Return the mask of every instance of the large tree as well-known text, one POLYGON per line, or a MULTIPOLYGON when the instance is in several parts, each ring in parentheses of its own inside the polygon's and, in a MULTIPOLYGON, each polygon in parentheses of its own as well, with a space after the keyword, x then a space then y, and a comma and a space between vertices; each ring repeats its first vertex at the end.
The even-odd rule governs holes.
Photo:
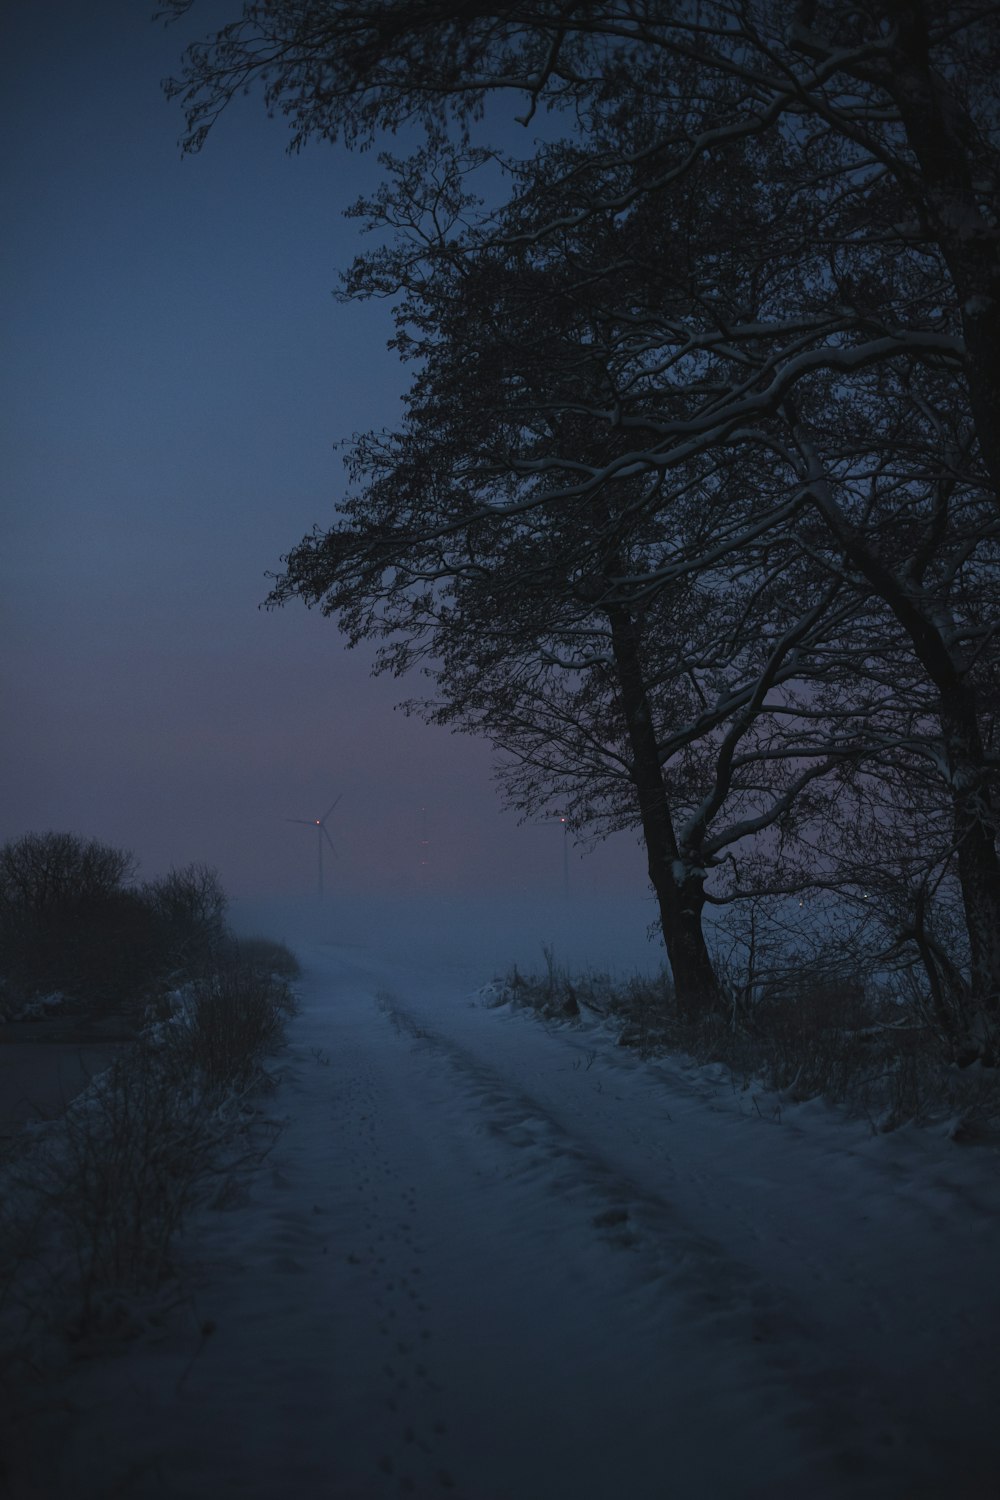
MULTIPOLYGON (((797 798, 855 747, 802 731, 792 707, 802 692, 803 664, 845 615, 839 579, 812 589, 794 537, 775 535, 799 502, 767 492, 742 434, 720 456, 697 443, 689 460, 671 456, 669 484, 657 464, 657 421, 701 404, 689 372, 664 384, 661 353, 689 336, 680 313, 695 270, 690 255, 653 285, 642 261, 651 226, 639 215, 622 231, 611 214, 555 249, 526 237, 538 183, 487 229, 460 185, 469 160, 444 148, 394 166, 392 182, 366 209, 378 229, 397 228, 394 241, 358 261, 347 278, 351 295, 395 294, 398 348, 418 364, 400 434, 368 434, 349 453, 355 492, 342 503, 342 521, 295 549, 272 599, 303 598, 340 617, 351 639, 385 639, 384 664, 401 673, 430 658, 437 689, 429 711, 439 721, 486 733, 508 755, 507 780, 520 807, 532 812, 539 797, 568 795, 578 821, 640 828, 678 994, 692 1009, 711 1000, 716 987, 701 926, 709 873, 752 835, 791 817, 797 798)), ((712 280, 730 232, 721 212, 727 177, 696 183, 702 210, 701 244, 713 248, 712 280), (718 237, 709 234, 710 191, 714 192, 718 237)), ((680 204, 685 233, 691 203, 680 204)))
MULTIPOLYGON (((591 803, 615 760, 636 790, 655 885, 669 863, 683 916, 699 915, 708 870, 732 844, 720 824, 759 833, 837 769, 837 799, 871 809, 873 786, 893 787, 884 817, 907 817, 906 775, 918 769, 936 841, 922 871, 912 853, 896 865, 917 917, 909 926, 927 953, 927 893, 947 872, 960 889, 974 1006, 995 1016, 1000 994, 1000 883, 996 852, 994 709, 998 358, 997 5, 982 3, 760 3, 519 5, 279 3, 255 7, 187 56, 181 81, 195 147, 233 93, 262 78, 269 106, 291 117, 296 145, 312 135, 367 141, 377 128, 422 119, 433 140, 364 211, 398 237, 354 266, 347 293, 399 297, 397 345, 418 361, 405 433, 362 441, 351 459, 361 488, 339 527, 296 548, 277 593, 327 600, 354 634, 394 635, 397 668, 438 652, 443 713, 509 738, 536 790, 582 766, 591 803), (469 199, 464 176, 496 155, 447 147, 447 130, 471 132, 487 95, 512 90, 552 112, 557 141, 512 164, 510 204, 486 214, 469 199), (498 697, 480 686, 503 676, 503 652, 525 664, 521 687, 498 697), (681 651, 672 649, 678 603, 696 601, 681 651), (541 730, 558 721, 566 738, 562 757, 545 752, 541 730)), ((831 844, 814 878, 846 862, 831 844)))

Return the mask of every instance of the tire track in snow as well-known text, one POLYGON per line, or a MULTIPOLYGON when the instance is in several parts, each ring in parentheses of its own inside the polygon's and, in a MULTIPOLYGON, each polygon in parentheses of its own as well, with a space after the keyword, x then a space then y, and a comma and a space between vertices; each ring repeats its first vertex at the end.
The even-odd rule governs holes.
MULTIPOLYGON (((662 1150, 631 1154, 632 1171, 615 1166, 617 1100, 608 1096, 586 1130, 589 1087, 564 1086, 568 1065, 532 1026, 495 1049, 492 1017, 454 1041, 416 1014, 426 999, 400 963, 376 972, 408 998, 372 1001, 372 966, 327 961, 308 986, 280 1096, 288 1128, 241 1208, 200 1221, 197 1254, 208 1262, 198 1309, 217 1329, 194 1362, 189 1348, 148 1353, 125 1389, 113 1370, 104 1396, 91 1386, 81 1425, 96 1479, 88 1486, 67 1452, 67 1485, 43 1491, 50 1500, 270 1500, 400 1500, 768 1500, 785 1492, 820 1500, 970 1500, 979 1492, 923 1474, 919 1421, 898 1422, 897 1396, 873 1390, 871 1376, 823 1347, 800 1279, 798 1301, 739 1257, 757 1250, 734 1218, 701 1213, 713 1194, 712 1159, 701 1150, 696 1166, 662 1150), (900 1435, 915 1443, 915 1457, 900 1453, 900 1435)), ((634 1127, 656 1128, 657 1112, 638 1107, 634 1127)), ((698 1140, 695 1108, 675 1142, 698 1140)), ((717 1194, 740 1167, 720 1159, 717 1194)))
POLYGON ((502 1175, 535 1196, 538 1190, 579 1208, 579 1235, 595 1237, 610 1250, 628 1254, 630 1277, 671 1301, 671 1323, 711 1330, 711 1338, 737 1348, 749 1358, 753 1381, 779 1403, 790 1404, 789 1426, 797 1427, 809 1447, 828 1456, 828 1490, 818 1476, 810 1494, 816 1500, 825 1495, 872 1496, 876 1500, 922 1500, 938 1493, 898 1479, 898 1453, 907 1441, 907 1422, 892 1396, 856 1367, 816 1359, 822 1334, 781 1292, 715 1239, 692 1228, 668 1197, 632 1181, 590 1144, 567 1130, 543 1104, 500 1071, 407 1009, 394 993, 379 991, 375 1000, 392 1028, 437 1064, 444 1063, 468 1110, 478 1118, 480 1130, 498 1147, 502 1175))

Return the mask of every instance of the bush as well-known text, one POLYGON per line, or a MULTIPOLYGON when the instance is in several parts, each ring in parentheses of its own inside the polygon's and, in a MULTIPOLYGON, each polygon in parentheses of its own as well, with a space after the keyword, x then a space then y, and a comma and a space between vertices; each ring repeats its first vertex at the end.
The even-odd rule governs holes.
POLYGON ((257 965, 231 962, 217 972, 192 983, 184 997, 179 1023, 170 1044, 179 1051, 187 1068, 198 1073, 207 1092, 214 1097, 230 1093, 241 1093, 262 1083, 261 1059, 281 1045, 287 1015, 294 1011, 295 1002, 286 984, 257 965))
POLYGON ((191 975, 207 971, 226 938, 225 916, 229 905, 215 869, 202 864, 194 863, 184 868, 171 871, 159 880, 146 883, 142 888, 142 897, 154 914, 160 926, 160 938, 165 962, 173 969, 191 975))
POLYGON ((243 1172, 256 1164, 275 1136, 274 1123, 264 1121, 250 1096, 266 1082, 263 1057, 281 1046, 285 1021, 296 1005, 286 983, 257 964, 230 963, 157 1003, 160 1014, 130 1048, 72 1104, 63 1119, 13 1141, 0 1178, 0 1377, 35 1361, 39 1338, 72 1338, 128 1334, 162 1312, 168 1284, 176 1278, 172 1249, 187 1212, 196 1201, 226 1202, 243 1172))
POLYGON ((70 834, 29 834, 0 847, 0 964, 8 989, 16 997, 26 998, 45 993, 62 992, 83 999, 113 1002, 149 980, 159 961, 159 936, 154 916, 139 894, 123 886, 136 867, 132 854, 70 834))
POLYGON ((175 1067, 169 1054, 143 1041, 106 1073, 68 1110, 62 1131, 53 1136, 35 1181, 50 1203, 53 1220, 75 1263, 81 1297, 81 1319, 88 1324, 95 1313, 95 1300, 104 1290, 139 1291, 157 1287, 170 1270, 170 1247, 211 1161, 215 1145, 206 1102, 175 1067))
POLYGON ((227 899, 214 869, 196 863, 136 888, 126 885, 136 866, 131 854, 69 834, 29 834, 0 849, 0 973, 5 991, 15 1006, 38 995, 58 993, 89 1006, 108 1007, 144 1002, 154 984, 209 974, 226 940, 227 899))
POLYGON ((0 1401, 8 1422, 21 1377, 62 1356, 63 1338, 128 1334, 163 1314, 176 1292, 172 1246, 194 1201, 223 1203, 272 1142, 277 1127, 263 1119, 251 1096, 268 1081, 263 1058, 282 1044, 286 1019, 297 1008, 288 983, 299 966, 286 946, 258 938, 237 942, 225 930, 226 899, 214 870, 194 864, 136 889, 125 884, 135 870, 132 855, 67 834, 26 835, 0 849, 0 969, 6 993, 15 1001, 57 991, 87 1003, 131 1001, 146 1025, 126 1052, 71 1105, 63 1118, 8 1142, 0 1168, 0 1401))
POLYGON ((20 920, 29 920, 72 908, 76 901, 116 892, 134 871, 135 861, 131 853, 73 835, 50 832, 43 834, 28 834, 7 843, 0 850, 0 917, 6 926, 15 927, 20 920))
POLYGON ((229 934, 219 952, 222 963, 236 964, 245 968, 254 968, 287 981, 298 977, 301 971, 299 961, 293 952, 283 943, 259 936, 237 937, 229 934))
POLYGON ((104 1008, 139 1001, 164 971, 164 947, 159 923, 139 891, 124 889, 84 902, 61 923, 51 941, 59 947, 66 970, 56 988, 95 1007, 104 1008))

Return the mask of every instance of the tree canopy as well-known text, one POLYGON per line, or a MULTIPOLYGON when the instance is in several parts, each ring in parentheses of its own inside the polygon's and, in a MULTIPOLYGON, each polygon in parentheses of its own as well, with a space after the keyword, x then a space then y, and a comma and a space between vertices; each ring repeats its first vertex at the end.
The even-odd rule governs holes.
POLYGON ((510 799, 527 813, 558 797, 580 827, 640 829, 677 987, 691 1005, 718 1004, 719 987, 701 925, 704 906, 832 887, 856 906, 882 960, 919 965, 943 1026, 975 1047, 994 1029, 1000 1000, 1000 870, 996 848, 997 579, 1000 376, 999 6, 979 0, 784 3, 780 0, 512 5, 283 3, 256 6, 189 53, 171 89, 188 108, 188 148, 197 149, 232 96, 260 82, 268 108, 290 120, 293 147, 312 137, 363 144, 412 120, 426 126, 426 144, 406 161, 383 156, 384 183, 354 212, 379 240, 344 273, 343 296, 393 298, 397 350, 414 368, 401 430, 364 434, 347 446, 349 482, 337 523, 291 550, 270 602, 299 597, 337 616, 350 641, 377 640, 384 668, 428 670, 436 692, 422 707, 434 719, 488 735, 501 751, 510 799), (477 139, 485 100, 510 92, 525 123, 545 111, 545 138, 518 161, 477 139))

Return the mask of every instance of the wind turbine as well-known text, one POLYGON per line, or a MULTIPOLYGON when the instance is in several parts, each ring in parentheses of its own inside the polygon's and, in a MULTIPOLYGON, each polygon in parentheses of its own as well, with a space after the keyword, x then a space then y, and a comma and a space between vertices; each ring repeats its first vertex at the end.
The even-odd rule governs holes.
POLYGON ((318 869, 318 896, 322 899, 324 892, 323 848, 324 838, 336 857, 336 849, 326 827, 327 820, 338 804, 343 794, 339 794, 321 819, 285 819, 295 823, 315 827, 317 831, 318 869))
POLYGON ((532 826, 548 826, 554 823, 562 824, 563 830, 563 886, 564 896, 569 897, 569 838, 570 830, 569 821, 566 815, 561 813, 554 813, 548 818, 536 822, 532 826))
POLYGON ((421 829, 419 866, 422 872, 426 875, 429 865, 429 845, 427 815, 427 809, 424 805, 421 809, 421 829))

